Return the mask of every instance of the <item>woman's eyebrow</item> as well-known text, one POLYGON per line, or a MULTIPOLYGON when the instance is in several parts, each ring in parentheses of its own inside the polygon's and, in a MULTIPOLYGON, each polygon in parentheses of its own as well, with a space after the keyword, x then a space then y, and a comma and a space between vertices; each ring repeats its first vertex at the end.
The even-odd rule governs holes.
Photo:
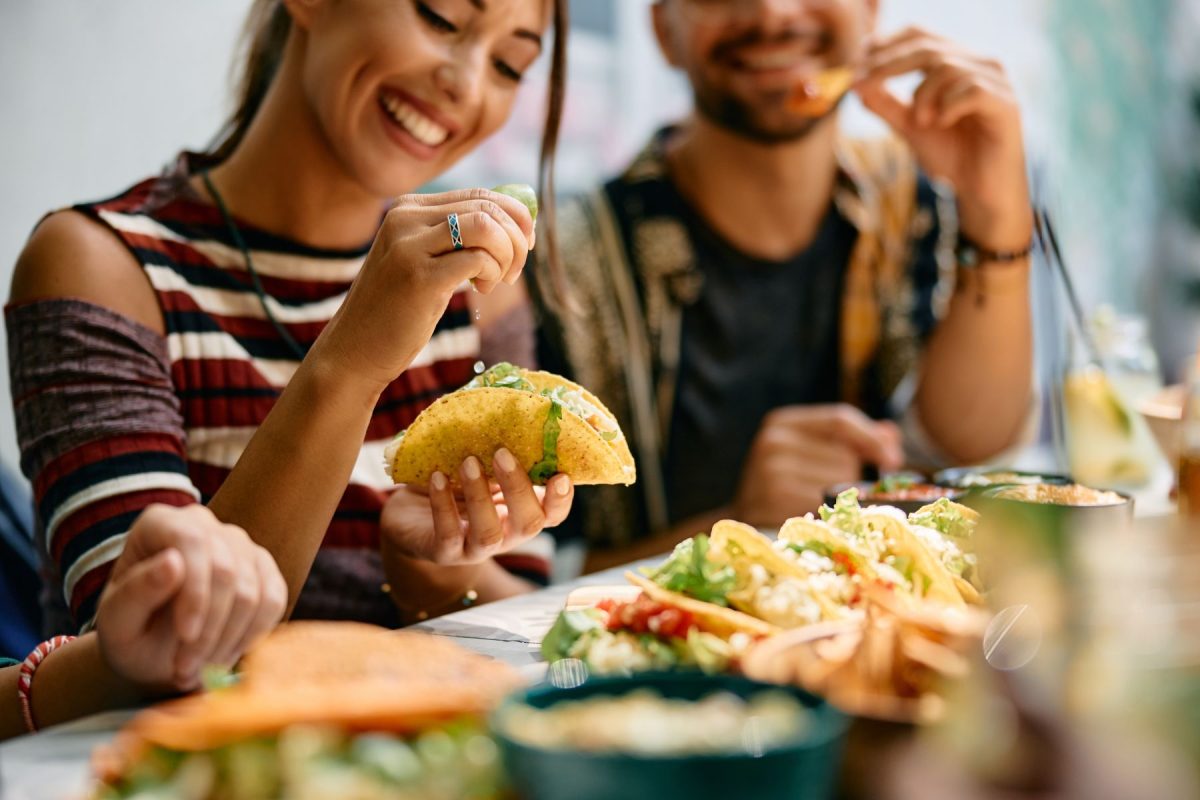
MULTIPOLYGON (((538 47, 540 52, 542 48, 542 37, 535 32, 527 29, 517 29, 514 33, 515 36, 533 41, 538 47)), ((485 0, 469 0, 470 3, 480 11, 486 11, 486 5, 485 0)))

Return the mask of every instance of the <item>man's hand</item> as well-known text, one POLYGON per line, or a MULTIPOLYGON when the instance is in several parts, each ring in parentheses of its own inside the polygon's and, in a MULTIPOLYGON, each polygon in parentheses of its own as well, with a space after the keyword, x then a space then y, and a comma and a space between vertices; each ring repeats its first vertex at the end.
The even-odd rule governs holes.
POLYGON ((287 588, 269 552, 254 544, 241 528, 221 523, 206 507, 197 505, 180 508, 156 505, 148 507, 133 524, 98 605, 96 626, 103 657, 117 674, 146 689, 188 691, 199 686, 201 669, 208 664, 231 666, 254 640, 278 624, 286 608, 287 588))
POLYGON ((747 457, 733 511, 737 520, 763 527, 776 527, 788 518, 816 510, 823 500, 825 489, 839 483, 859 480, 864 464, 873 464, 886 471, 901 468, 903 461, 899 429, 893 422, 874 421, 851 405, 784 406, 771 412, 764 420, 747 457))
POLYGON ((929 175, 949 181, 956 193, 962 230, 976 244, 995 251, 1020 251, 1029 245, 1032 237, 1032 220, 1020 115, 1017 99, 1001 64, 974 54, 947 40, 919 28, 909 28, 899 33, 878 39, 869 45, 856 90, 865 106, 888 123, 911 146, 922 167, 929 175), (925 76, 909 104, 901 101, 883 85, 888 78, 915 72, 925 76))

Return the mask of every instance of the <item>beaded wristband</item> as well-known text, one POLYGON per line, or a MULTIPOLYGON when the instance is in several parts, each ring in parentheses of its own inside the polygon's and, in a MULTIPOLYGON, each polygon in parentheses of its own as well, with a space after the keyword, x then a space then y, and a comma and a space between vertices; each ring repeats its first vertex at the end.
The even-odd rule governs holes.
POLYGON ((38 730, 33 716, 31 702, 31 689, 33 677, 38 667, 49 654, 60 647, 75 639, 77 637, 60 635, 40 644, 29 654, 21 665, 17 683, 18 696, 27 730, 32 733, 38 730))

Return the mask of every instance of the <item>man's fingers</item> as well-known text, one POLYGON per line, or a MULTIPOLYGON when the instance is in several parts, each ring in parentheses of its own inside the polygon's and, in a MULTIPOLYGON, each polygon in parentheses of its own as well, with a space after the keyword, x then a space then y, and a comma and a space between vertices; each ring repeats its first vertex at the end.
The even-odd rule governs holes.
POLYGON ((103 624, 114 641, 131 641, 148 628, 152 616, 176 595, 185 578, 185 566, 182 554, 170 547, 133 565, 118 579, 112 582, 101 599, 103 624))
POLYGON ((859 85, 857 92, 860 100, 867 109, 878 116, 894 130, 902 136, 907 134, 913 126, 912 107, 900 99, 880 82, 870 82, 859 85))
POLYGON ((896 444, 878 428, 877 423, 856 407, 846 404, 790 406, 777 409, 768 416, 768 422, 772 425, 790 426, 808 435, 848 446, 863 460, 886 469, 898 468, 902 459, 902 454, 896 444))

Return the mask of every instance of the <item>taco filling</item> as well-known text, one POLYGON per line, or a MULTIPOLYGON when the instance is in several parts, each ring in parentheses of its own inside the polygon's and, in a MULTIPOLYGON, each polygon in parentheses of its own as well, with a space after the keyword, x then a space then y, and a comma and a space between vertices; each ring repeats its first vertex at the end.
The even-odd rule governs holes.
POLYGON ((550 664, 567 657, 582 660, 591 673, 603 675, 628 675, 640 671, 699 670, 712 674, 726 671, 734 659, 753 641, 746 633, 735 633, 727 639, 705 630, 700 620, 686 609, 641 595, 632 601, 606 599, 589 608, 564 610, 543 640, 540 651, 550 664))

